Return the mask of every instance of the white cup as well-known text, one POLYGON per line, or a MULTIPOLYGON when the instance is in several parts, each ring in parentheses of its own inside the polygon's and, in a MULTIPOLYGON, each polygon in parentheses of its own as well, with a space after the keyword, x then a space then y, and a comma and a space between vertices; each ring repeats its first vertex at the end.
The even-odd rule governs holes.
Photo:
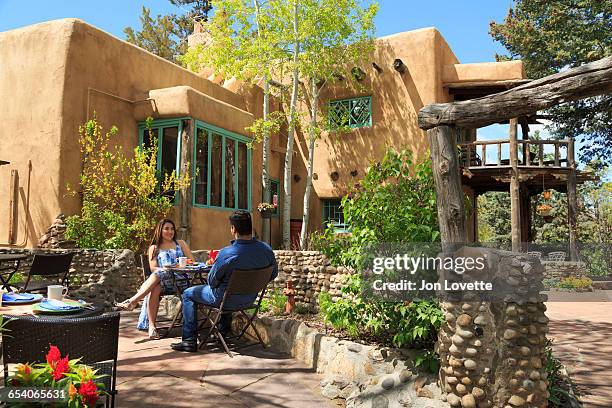
POLYGON ((187 265, 187 257, 179 257, 178 259, 179 263, 179 267, 181 268, 185 268, 187 265))
POLYGON ((47 288, 47 298, 50 299, 61 301, 68 291, 68 288, 61 285, 49 285, 47 288))

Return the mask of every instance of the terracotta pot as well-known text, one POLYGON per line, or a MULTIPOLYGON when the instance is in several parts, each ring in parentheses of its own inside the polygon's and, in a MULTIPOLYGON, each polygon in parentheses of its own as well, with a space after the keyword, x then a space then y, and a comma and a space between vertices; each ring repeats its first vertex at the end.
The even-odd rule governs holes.
POLYGON ((547 190, 543 192, 543 197, 545 200, 549 200, 551 197, 551 192, 548 190, 547 190))

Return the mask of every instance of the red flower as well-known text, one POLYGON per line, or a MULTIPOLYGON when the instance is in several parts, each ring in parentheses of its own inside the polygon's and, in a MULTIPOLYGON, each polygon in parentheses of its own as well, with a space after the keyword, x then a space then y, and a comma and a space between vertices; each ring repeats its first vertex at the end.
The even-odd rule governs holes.
POLYGON ((91 407, 95 406, 95 404, 99 398, 96 384, 90 379, 89 381, 81 384, 79 388, 79 393, 83 398, 87 406, 91 407))
POLYGON ((63 377, 65 372, 66 374, 69 370, 69 360, 67 355, 66 357, 61 359, 58 361, 53 365, 52 364, 53 371, 52 375, 53 379, 57 381, 63 377))
POLYGON ((61 359, 61 355, 59 350, 56 346, 50 345, 50 348, 48 353, 46 357, 46 360, 49 365, 53 366, 53 364, 61 359))

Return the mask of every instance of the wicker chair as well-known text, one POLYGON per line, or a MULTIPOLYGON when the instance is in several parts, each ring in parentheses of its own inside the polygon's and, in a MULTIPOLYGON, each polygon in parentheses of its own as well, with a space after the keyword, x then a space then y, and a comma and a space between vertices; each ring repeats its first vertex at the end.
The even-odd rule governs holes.
POLYGON ((68 286, 68 278, 70 267, 74 253, 70 252, 59 254, 34 254, 33 260, 25 282, 19 289, 22 292, 32 292, 45 293, 48 285, 59 284, 63 286, 68 286), (46 280, 38 281, 31 281, 32 276, 42 276, 46 280), (53 277, 53 280, 48 280, 49 277, 53 277))
POLYGON ((108 375, 100 379, 110 396, 106 398, 105 406, 114 407, 117 360, 120 315, 117 311, 109 314, 94 317, 75 319, 40 318, 33 316, 10 318, 6 326, 9 333, 2 338, 2 353, 5 385, 8 377, 8 364, 25 363, 43 363, 50 344, 57 346, 63 354, 68 354, 72 358, 81 357, 83 363, 93 366, 99 373, 108 375))
POLYGON ((222 314, 238 312, 246 319, 246 323, 238 336, 233 337, 238 340, 243 337, 249 327, 252 328, 260 344, 265 347, 264 343, 253 322, 259 311, 262 300, 272 276, 273 266, 260 269, 246 270, 234 270, 231 275, 227 288, 219 307, 201 304, 199 305, 209 313, 204 317, 208 324, 205 328, 208 329, 208 333, 201 338, 200 349, 206 343, 207 339, 213 336, 217 337, 225 350, 230 357, 233 357, 224 337, 219 330, 217 324, 218 324, 222 314), (224 305, 229 295, 246 295, 248 294, 259 294, 256 303, 244 308, 229 308, 224 305), (248 313, 247 310, 254 310, 248 313))

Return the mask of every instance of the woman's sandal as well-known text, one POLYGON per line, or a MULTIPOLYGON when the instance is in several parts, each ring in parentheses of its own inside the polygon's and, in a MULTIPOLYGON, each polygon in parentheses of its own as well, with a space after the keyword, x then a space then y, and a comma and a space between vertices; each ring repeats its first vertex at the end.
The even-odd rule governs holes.
POLYGON ((118 309, 126 311, 130 311, 134 310, 135 306, 136 305, 129 300, 131 299, 128 299, 124 301, 119 303, 114 303, 116 304, 114 306, 118 309))
POLYGON ((156 327, 151 329, 149 329, 149 339, 152 340, 157 340, 161 338, 161 337, 156 327))

